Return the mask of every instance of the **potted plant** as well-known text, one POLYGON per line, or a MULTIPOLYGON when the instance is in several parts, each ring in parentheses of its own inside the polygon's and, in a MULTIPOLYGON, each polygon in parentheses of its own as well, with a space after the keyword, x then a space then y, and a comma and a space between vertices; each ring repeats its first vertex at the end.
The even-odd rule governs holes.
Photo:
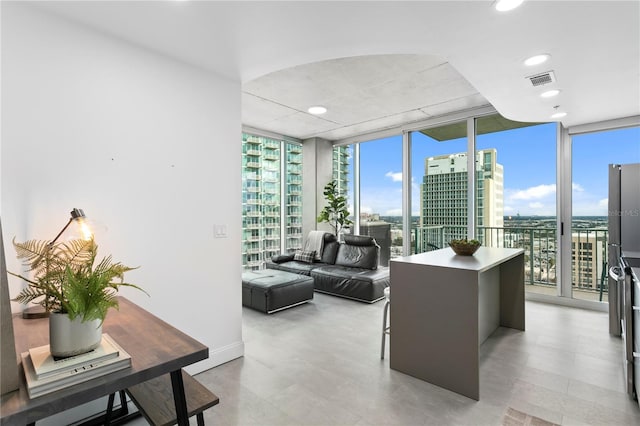
POLYGON ((327 203, 316 220, 320 223, 327 222, 333 227, 335 235, 338 236, 343 227, 347 226, 353 223, 349 218, 348 220, 349 212, 347 208, 346 209, 347 202, 346 198, 342 195, 337 187, 337 182, 334 180, 326 184, 324 188, 323 194, 327 203))
POLYGON ((118 262, 114 263, 110 255, 97 262, 98 247, 94 240, 74 240, 53 244, 49 241, 33 240, 20 243, 13 240, 18 257, 32 274, 32 278, 8 272, 12 275, 24 280, 28 285, 13 300, 22 303, 34 302, 42 306, 49 313, 50 341, 50 350, 53 356, 62 357, 77 355, 94 349, 100 344, 102 337, 102 324, 109 309, 118 307, 117 293, 120 287, 131 287, 144 291, 136 285, 124 282, 124 273, 133 269, 118 262))

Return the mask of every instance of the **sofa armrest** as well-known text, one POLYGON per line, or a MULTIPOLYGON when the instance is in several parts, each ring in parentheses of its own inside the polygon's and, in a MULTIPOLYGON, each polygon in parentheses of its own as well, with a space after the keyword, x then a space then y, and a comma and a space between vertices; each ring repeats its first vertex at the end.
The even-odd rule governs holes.
POLYGON ((288 261, 292 261, 294 258, 294 254, 280 254, 276 255, 273 255, 271 258, 272 262, 277 263, 283 263, 288 261))

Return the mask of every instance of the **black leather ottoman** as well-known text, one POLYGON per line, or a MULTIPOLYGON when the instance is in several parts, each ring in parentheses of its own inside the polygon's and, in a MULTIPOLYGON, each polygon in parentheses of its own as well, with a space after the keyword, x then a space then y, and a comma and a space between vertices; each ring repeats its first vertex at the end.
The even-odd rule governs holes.
POLYGON ((242 273, 242 301, 243 305, 266 313, 270 313, 304 303, 313 299, 314 291, 314 282, 313 278, 284 271, 266 269, 268 270, 250 271, 242 273))

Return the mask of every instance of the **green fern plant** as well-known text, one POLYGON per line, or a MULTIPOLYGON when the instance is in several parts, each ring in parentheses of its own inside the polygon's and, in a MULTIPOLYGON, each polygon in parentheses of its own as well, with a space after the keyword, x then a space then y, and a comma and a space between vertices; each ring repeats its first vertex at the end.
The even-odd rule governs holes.
POLYGON ((13 300, 22 303, 33 302, 42 306, 48 312, 66 313, 71 320, 80 317, 83 322, 98 319, 103 321, 109 309, 118 307, 117 294, 120 287, 132 287, 147 293, 136 285, 124 282, 124 273, 136 269, 119 263, 114 263, 111 256, 104 257, 100 262, 96 262, 98 247, 94 240, 75 240, 54 244, 48 241, 32 240, 22 243, 16 242, 14 238, 13 243, 18 257, 32 274, 32 278, 8 272, 28 283, 28 287, 24 288, 13 300))

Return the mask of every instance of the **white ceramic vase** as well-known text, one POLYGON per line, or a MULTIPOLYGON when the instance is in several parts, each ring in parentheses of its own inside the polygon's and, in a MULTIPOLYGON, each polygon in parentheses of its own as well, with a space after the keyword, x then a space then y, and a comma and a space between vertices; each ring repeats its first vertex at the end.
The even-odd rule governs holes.
POLYGON ((84 322, 78 317, 72 321, 67 314, 55 313, 52 312, 49 317, 50 352, 55 357, 68 357, 88 352, 98 347, 102 338, 102 326, 100 319, 84 322))

